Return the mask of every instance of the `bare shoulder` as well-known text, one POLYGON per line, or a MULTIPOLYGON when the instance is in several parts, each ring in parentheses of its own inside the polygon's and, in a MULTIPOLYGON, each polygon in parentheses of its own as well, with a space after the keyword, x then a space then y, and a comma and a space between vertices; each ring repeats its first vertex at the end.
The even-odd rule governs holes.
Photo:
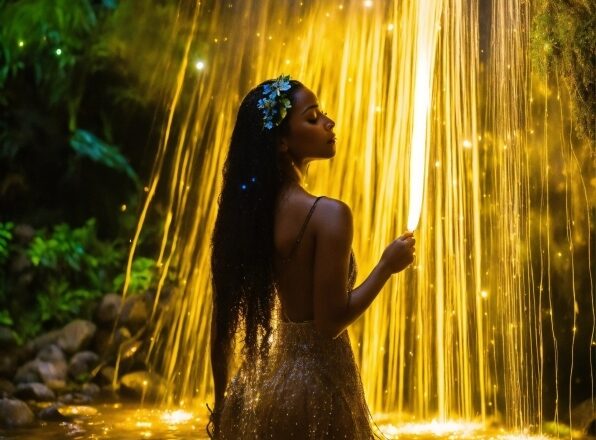
POLYGON ((324 197, 319 200, 316 211, 316 224, 317 234, 329 235, 343 237, 351 242, 353 230, 353 223, 352 212, 349 206, 344 202, 340 200, 327 197, 324 197))

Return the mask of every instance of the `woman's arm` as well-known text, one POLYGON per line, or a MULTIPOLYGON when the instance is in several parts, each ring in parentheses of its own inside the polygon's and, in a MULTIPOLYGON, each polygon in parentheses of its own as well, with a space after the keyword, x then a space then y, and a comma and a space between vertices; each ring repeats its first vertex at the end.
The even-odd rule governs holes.
POLYGON ((381 259, 363 283, 346 295, 346 289, 353 232, 353 223, 351 211, 343 202, 324 198, 319 204, 315 232, 314 294, 315 324, 322 333, 335 338, 341 333, 369 307, 391 275, 402 270, 413 261, 414 240, 411 233, 407 233, 395 240, 386 248, 381 259))

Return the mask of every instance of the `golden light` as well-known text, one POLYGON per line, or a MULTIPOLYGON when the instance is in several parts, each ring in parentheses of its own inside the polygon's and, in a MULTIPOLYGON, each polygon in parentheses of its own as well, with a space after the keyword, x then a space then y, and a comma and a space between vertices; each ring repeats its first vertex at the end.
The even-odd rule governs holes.
POLYGON ((193 414, 182 410, 176 410, 174 411, 168 411, 164 412, 161 418, 164 422, 171 425, 175 425, 187 422, 193 418, 193 414))
POLYGON ((483 429, 483 424, 471 422, 451 421, 440 422, 433 420, 434 421, 423 423, 408 423, 401 425, 387 425, 380 427, 384 434, 393 436, 408 435, 459 436, 468 435, 483 429))
POLYGON ((426 150, 429 114, 432 85, 432 75, 434 64, 434 55, 437 35, 427 30, 435 27, 431 25, 436 21, 437 10, 441 8, 434 6, 427 1, 418 2, 417 16, 416 61, 414 97, 413 122, 411 142, 409 199, 409 209, 407 227, 408 231, 413 231, 417 228, 421 212, 424 193, 426 150))
POLYGON ((20 40, 18 44, 19 47, 23 47, 24 45, 24 41, 20 40))
POLYGON ((204 69, 205 65, 203 61, 200 60, 195 63, 195 68, 200 71, 204 69))
POLYGON ((363 1, 365 2, 363 3, 366 8, 371 8, 373 5, 373 1, 371 0, 365 0, 367 1, 363 1))

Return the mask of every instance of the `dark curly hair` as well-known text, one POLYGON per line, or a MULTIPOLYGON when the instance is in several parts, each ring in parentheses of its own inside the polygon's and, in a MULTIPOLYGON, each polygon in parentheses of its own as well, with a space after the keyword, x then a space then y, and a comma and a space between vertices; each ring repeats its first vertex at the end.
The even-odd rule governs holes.
MULTIPOLYGON (((223 184, 219 200, 219 206, 211 243, 212 249, 211 262, 215 327, 220 340, 231 342, 239 327, 244 331, 244 354, 250 359, 267 355, 268 343, 272 330, 271 318, 275 302, 275 282, 273 274, 273 245, 274 209, 277 197, 284 181, 278 158, 277 139, 288 131, 287 116, 278 127, 268 130, 263 128, 263 114, 256 104, 263 95, 263 86, 274 81, 268 80, 258 85, 247 94, 240 105, 223 171, 223 184)), ((295 93, 304 86, 298 81, 290 80, 291 88, 286 94, 293 106, 295 93)))

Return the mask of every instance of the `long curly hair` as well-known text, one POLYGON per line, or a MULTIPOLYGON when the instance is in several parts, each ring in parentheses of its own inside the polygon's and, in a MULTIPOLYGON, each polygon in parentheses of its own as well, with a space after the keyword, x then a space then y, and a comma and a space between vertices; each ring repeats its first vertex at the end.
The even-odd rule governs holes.
MULTIPOLYGON (((275 283, 273 271, 274 242, 273 237, 275 203, 284 180, 278 159, 277 140, 288 131, 287 116, 280 125, 268 130, 263 128, 263 115, 257 105, 259 99, 263 97, 263 86, 274 81, 268 80, 258 85, 247 94, 240 105, 223 171, 223 186, 218 200, 219 206, 211 243, 212 249, 211 262, 215 327, 219 339, 228 342, 233 341, 237 330, 242 329, 244 334, 244 354, 250 359, 267 355, 272 326, 271 320, 275 301, 275 283)), ((298 81, 290 80, 291 88, 286 93, 293 107, 295 93, 304 86, 298 81)))

